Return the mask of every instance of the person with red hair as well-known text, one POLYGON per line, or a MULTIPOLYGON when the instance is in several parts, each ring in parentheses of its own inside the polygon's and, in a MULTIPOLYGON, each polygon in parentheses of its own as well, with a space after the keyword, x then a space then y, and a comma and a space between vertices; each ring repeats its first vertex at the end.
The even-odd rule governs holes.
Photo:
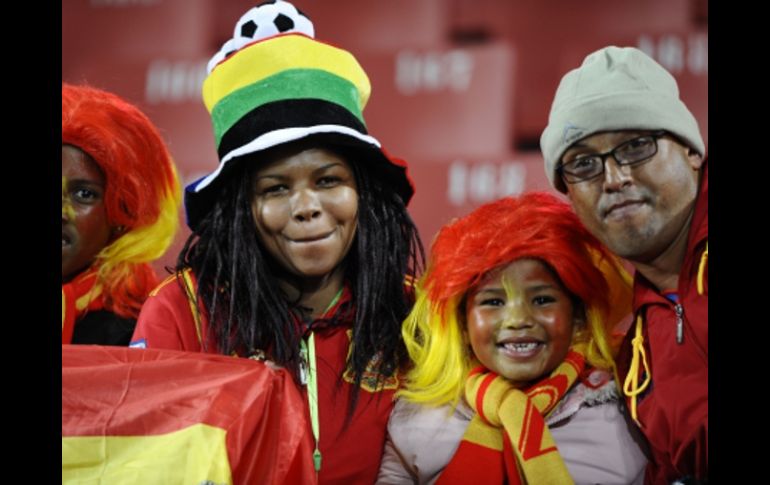
POLYGON ((506 198, 481 206, 468 215, 443 227, 434 242, 427 270, 418 283, 416 304, 403 325, 403 336, 413 363, 388 424, 389 434, 378 483, 642 483, 646 459, 622 411, 614 374, 614 348, 610 336, 613 326, 630 311, 630 279, 613 255, 585 229, 568 205, 547 193, 532 193, 516 198, 506 198))
POLYGON ((179 180, 170 154, 157 129, 140 110, 117 95, 91 87, 62 84, 62 344, 128 345, 141 305, 159 281, 149 263, 163 255, 173 240, 178 226, 178 209, 182 201, 179 180))

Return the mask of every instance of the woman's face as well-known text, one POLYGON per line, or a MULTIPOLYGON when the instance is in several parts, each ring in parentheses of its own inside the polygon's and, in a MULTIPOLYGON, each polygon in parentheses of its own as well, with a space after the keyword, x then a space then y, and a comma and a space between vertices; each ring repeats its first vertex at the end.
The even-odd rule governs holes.
POLYGON ((549 374, 563 361, 567 354, 576 328, 581 322, 576 321, 571 298, 562 285, 545 264, 535 259, 521 259, 486 274, 482 281, 468 293, 466 307, 467 331, 474 354, 484 366, 511 381, 519 387, 523 387, 549 374))
POLYGON ((336 269, 347 254, 354 239, 357 225, 358 198, 356 181, 351 167, 343 158, 328 150, 321 148, 309 148, 301 151, 278 155, 255 171, 253 178, 252 212, 260 240, 271 255, 285 270, 301 278, 324 277, 336 269))
POLYGON ((108 223, 104 201, 106 182, 102 171, 89 155, 72 145, 62 145, 62 281, 67 282, 91 264, 97 255, 110 241, 112 231, 108 223))

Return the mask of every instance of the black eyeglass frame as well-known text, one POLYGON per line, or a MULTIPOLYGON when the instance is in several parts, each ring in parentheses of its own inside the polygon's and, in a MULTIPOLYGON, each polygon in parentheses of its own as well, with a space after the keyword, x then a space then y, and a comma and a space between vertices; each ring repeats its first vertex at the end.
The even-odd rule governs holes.
POLYGON ((664 130, 660 130, 655 132, 644 134, 625 141, 607 152, 580 156, 568 162, 561 163, 556 169, 557 173, 566 184, 574 184, 593 180, 605 173, 606 162, 608 157, 612 155, 617 164, 621 166, 635 166, 650 159, 656 155, 658 151, 658 139, 669 134, 664 130), (654 145, 654 151, 639 159, 635 159, 630 161, 626 160, 622 157, 619 159, 616 154, 617 151, 645 137, 652 137, 654 145), (577 178, 578 176, 573 173, 566 172, 565 167, 585 159, 586 158, 599 157, 601 161, 600 170, 596 173, 591 175, 586 178, 577 178), (568 177, 572 177, 571 181, 568 177))

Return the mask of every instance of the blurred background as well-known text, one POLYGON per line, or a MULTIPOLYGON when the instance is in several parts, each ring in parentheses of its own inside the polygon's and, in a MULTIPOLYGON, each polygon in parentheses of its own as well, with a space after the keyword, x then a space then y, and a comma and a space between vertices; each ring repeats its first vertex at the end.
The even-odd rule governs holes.
MULTIPOLYGON (((587 54, 606 45, 635 46, 648 53, 672 73, 679 84, 682 99, 696 117, 708 147, 708 0, 291 0, 315 24, 316 38, 352 51, 371 79, 372 95, 364 113, 369 130, 392 155, 408 160, 417 191, 409 207, 427 249, 438 229, 447 221, 491 200, 532 190, 552 190, 546 180, 538 139, 546 124, 551 101, 561 76, 579 65, 587 54)), ((70 83, 87 83, 119 94, 138 105, 155 122, 169 145, 185 185, 216 168, 217 159, 211 125, 200 94, 208 60, 230 36, 240 15, 261 2, 238 0, 62 0, 62 79, 70 83)), ((184 223, 175 243, 155 266, 161 276, 163 266, 172 265, 189 232, 184 223)))

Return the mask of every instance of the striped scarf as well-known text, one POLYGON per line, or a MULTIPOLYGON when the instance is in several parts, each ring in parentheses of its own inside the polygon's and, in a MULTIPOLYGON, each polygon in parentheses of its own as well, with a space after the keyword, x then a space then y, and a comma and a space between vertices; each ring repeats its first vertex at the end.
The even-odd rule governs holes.
POLYGON ((544 419, 555 407, 574 384, 585 366, 584 346, 572 346, 564 361, 546 378, 527 389, 516 389, 508 380, 481 366, 474 368, 469 374, 466 381, 466 400, 476 413, 468 427, 457 451, 438 480, 439 485, 472 483, 547 484, 566 484, 573 483, 544 419))
POLYGON ((88 311, 100 310, 104 308, 104 300, 101 285, 97 285, 97 271, 93 268, 82 273, 68 283, 62 285, 62 344, 70 344, 72 339, 75 323, 85 315, 88 311))

